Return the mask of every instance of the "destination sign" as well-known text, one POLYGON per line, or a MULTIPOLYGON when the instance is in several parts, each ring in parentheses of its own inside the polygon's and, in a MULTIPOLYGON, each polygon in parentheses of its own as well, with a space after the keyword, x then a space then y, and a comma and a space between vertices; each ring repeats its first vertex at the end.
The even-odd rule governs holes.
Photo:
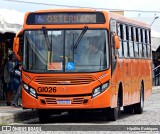
POLYGON ((29 25, 33 24, 31 25, 37 24, 35 25, 52 24, 82 24, 86 23, 93 24, 101 24, 105 23, 105 19, 103 14, 99 12, 93 13, 72 13, 74 12, 68 13, 57 13, 53 12, 55 13, 31 13, 28 17, 26 23, 29 25))

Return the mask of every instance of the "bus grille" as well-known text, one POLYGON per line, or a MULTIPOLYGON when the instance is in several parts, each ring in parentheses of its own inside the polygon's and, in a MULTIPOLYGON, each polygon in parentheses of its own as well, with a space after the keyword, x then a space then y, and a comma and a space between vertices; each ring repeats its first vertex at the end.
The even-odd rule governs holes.
POLYGON ((57 104, 56 101, 56 99, 54 98, 45 98, 46 104, 57 104))
POLYGON ((96 80, 91 76, 64 76, 66 77, 62 76, 57 77, 59 76, 50 76, 52 77, 46 76, 38 76, 36 77, 35 77, 34 81, 39 84, 48 85, 75 85, 84 84, 88 84, 94 81, 96 80))
MULTIPOLYGON (((71 105, 72 104, 83 104, 84 98, 73 98, 71 105)), ((47 104, 57 104, 56 99, 54 98, 45 98, 46 105, 47 104)))
POLYGON ((84 98, 74 98, 72 102, 72 104, 83 104, 84 98))

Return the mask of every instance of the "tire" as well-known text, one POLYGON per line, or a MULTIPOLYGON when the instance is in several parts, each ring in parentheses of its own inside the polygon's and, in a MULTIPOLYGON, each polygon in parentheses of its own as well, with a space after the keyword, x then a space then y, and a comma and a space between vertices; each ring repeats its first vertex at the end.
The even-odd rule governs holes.
POLYGON ((48 110, 39 110, 41 109, 38 110, 39 122, 44 123, 45 123, 49 122, 51 114, 48 110))
MULTIPOLYGON (((116 121, 120 115, 120 101, 119 101, 119 96, 117 100, 117 107, 114 108, 107 108, 105 114, 107 114, 107 120, 109 120, 109 121, 116 121)), ((106 116, 106 115, 105 115, 106 116)))
POLYGON ((108 109, 107 114, 108 112, 107 119, 110 121, 116 121, 118 118, 118 113, 116 109, 117 108, 110 108, 112 109, 108 109))
POLYGON ((134 110, 133 105, 129 105, 131 106, 124 106, 124 113, 131 114, 133 114, 134 110))
POLYGON ((142 83, 141 85, 140 98, 140 102, 134 105, 134 113, 137 114, 141 114, 143 112, 144 104, 144 89, 142 83))

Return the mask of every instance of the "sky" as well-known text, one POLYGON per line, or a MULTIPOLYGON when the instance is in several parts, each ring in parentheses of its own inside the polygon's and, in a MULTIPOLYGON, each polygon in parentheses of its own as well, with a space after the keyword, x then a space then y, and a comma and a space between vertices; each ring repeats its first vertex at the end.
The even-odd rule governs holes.
MULTIPOLYGON (((42 0, 0 0, 0 8, 4 8, 15 9, 22 12, 35 11, 35 10, 44 9, 59 8, 63 8, 64 6, 62 5, 77 7, 90 7, 97 8, 114 9, 133 10, 146 10, 159 11, 160 13, 160 1, 158 0, 44 0, 46 1, 42 0), (29 2, 40 3, 42 4, 32 4, 22 3, 24 2, 29 2), (59 5, 58 7, 52 6, 54 5, 59 5), (16 2, 16 1, 20 1, 21 2, 16 2), (47 5, 42 5, 45 4, 47 5)), ((154 13, 151 14, 154 15, 154 13)))
MULTIPOLYGON (((102 8, 106 9, 111 10, 109 9, 116 10, 125 10, 125 16, 130 17, 146 18, 150 18, 150 21, 147 23, 152 23, 152 20, 154 20, 155 16, 160 16, 160 1, 158 0, 0 0, 0 8, 3 8, 14 9, 21 12, 26 12, 39 10, 44 9, 60 8, 79 7, 89 8, 104 9, 102 8), (23 3, 25 2, 33 2, 31 3, 23 3), (36 4, 36 3, 40 3, 41 4, 36 4), (58 5, 59 6, 54 6, 54 5, 58 5), (151 11, 152 12, 147 12, 147 11, 151 11), (134 11, 134 12, 132 11, 133 9, 134 11), (135 11, 136 9, 136 13, 135 11)), ((158 26, 160 32, 160 25, 159 27, 160 21, 160 17, 156 20, 155 21, 153 27, 155 30, 158 26), (158 22, 159 19, 159 24, 158 22)))

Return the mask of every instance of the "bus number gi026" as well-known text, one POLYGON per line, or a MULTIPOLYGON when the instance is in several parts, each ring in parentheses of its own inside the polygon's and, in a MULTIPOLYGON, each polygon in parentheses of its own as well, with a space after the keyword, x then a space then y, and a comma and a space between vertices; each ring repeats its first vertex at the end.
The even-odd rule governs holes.
POLYGON ((43 92, 54 93, 56 92, 56 87, 38 87, 37 91, 39 92, 43 92))

